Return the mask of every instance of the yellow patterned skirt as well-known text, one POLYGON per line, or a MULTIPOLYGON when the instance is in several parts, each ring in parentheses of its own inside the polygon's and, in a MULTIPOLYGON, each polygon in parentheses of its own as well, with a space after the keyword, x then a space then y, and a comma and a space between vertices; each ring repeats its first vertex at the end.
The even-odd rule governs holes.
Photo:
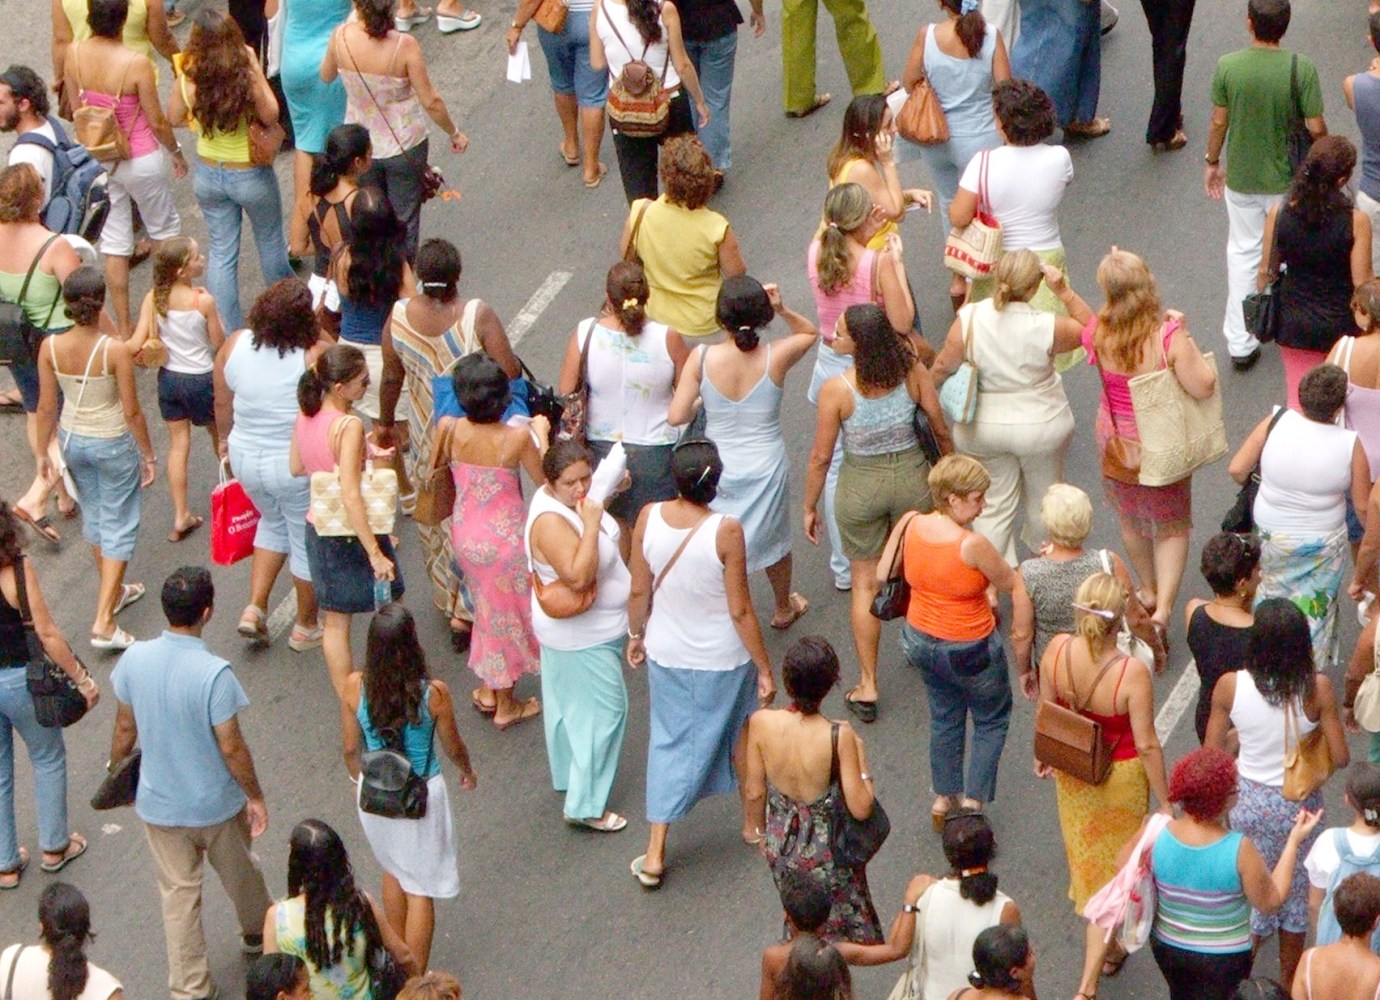
POLYGON ((1058 771, 1055 775, 1057 806, 1070 873, 1069 895, 1079 915, 1089 898, 1115 875, 1117 855, 1128 840, 1136 834, 1149 808, 1149 787, 1144 767, 1139 757, 1115 762, 1102 785, 1092 785, 1058 771))

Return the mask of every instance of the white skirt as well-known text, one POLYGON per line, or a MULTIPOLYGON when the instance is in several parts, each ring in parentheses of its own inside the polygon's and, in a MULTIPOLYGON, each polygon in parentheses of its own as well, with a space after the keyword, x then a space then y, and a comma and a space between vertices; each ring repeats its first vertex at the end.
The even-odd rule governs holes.
POLYGON ((404 892, 410 895, 452 899, 459 894, 458 861, 447 787, 443 774, 439 773, 427 780, 428 804, 426 814, 421 819, 389 818, 366 813, 358 808, 358 781, 357 786, 357 810, 363 830, 379 865, 399 882, 404 892))

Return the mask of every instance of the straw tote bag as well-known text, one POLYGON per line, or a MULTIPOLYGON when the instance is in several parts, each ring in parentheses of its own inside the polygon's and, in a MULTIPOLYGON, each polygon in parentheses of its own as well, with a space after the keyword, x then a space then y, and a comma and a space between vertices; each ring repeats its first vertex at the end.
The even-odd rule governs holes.
MULTIPOLYGON (((1197 470, 1224 457, 1227 451, 1227 439, 1222 414, 1222 404, 1215 355, 1206 351, 1204 358, 1212 369, 1216 384, 1212 395, 1206 400, 1193 399, 1182 387, 1165 360, 1165 367, 1129 379, 1129 385, 1140 441, 1139 485, 1154 487, 1178 482, 1197 470)), ((1170 329, 1177 328, 1177 321, 1170 320, 1170 329)))

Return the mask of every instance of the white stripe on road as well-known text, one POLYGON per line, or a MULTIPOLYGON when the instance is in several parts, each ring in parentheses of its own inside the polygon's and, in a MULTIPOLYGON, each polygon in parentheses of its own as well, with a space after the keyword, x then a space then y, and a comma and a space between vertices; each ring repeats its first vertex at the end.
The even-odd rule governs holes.
MULTIPOLYGON (((537 321, 573 275, 565 271, 552 271, 531 296, 507 328, 510 344, 515 347, 535 325, 537 321)), ((266 626, 270 641, 275 641, 296 622, 297 604, 295 590, 290 590, 269 616, 266 626)))
POLYGON ((1194 704, 1198 694, 1200 684, 1195 662, 1191 659, 1157 714, 1156 721, 1156 731, 1161 746, 1165 745, 1179 722, 1190 706, 1194 704))

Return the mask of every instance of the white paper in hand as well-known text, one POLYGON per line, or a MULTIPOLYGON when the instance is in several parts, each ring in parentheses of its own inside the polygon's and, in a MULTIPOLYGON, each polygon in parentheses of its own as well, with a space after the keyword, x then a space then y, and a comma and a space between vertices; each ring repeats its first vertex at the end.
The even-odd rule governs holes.
POLYGON ((528 44, 524 41, 519 41, 516 46, 515 51, 508 56, 506 77, 509 82, 520 83, 531 79, 531 68, 528 44))
POLYGON ((606 504, 627 469, 626 453, 622 441, 617 441, 613 446, 609 454, 599 463, 592 476, 587 496, 602 505, 606 504))

